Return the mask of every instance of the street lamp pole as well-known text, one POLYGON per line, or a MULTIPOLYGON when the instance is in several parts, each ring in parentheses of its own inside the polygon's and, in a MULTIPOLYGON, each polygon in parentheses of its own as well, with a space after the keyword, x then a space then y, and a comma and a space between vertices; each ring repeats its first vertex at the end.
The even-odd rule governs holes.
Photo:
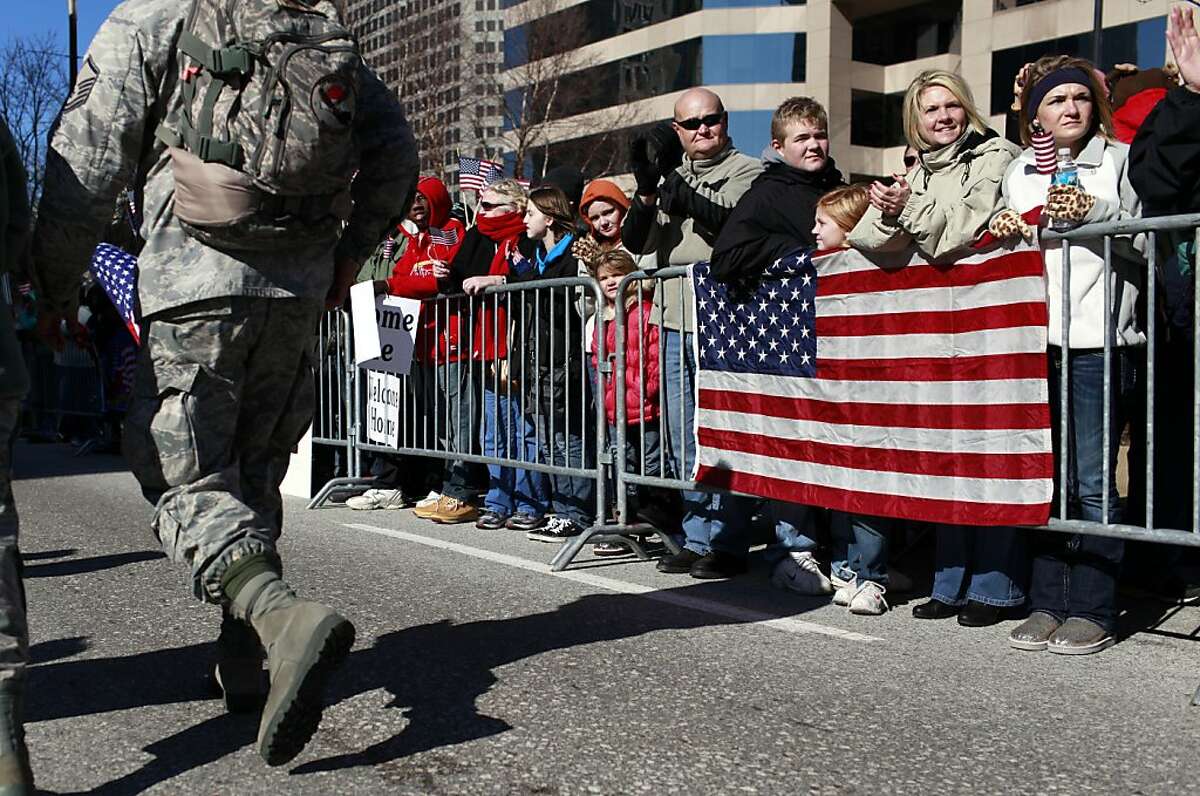
POLYGON ((67 0, 69 23, 69 53, 70 61, 69 68, 70 84, 73 89, 76 80, 78 69, 78 40, 77 19, 76 0, 67 0))
POLYGON ((1101 62, 1101 47, 1103 31, 1103 0, 1094 0, 1093 50, 1092 57, 1092 61, 1095 66, 1100 69, 1105 69, 1101 62))

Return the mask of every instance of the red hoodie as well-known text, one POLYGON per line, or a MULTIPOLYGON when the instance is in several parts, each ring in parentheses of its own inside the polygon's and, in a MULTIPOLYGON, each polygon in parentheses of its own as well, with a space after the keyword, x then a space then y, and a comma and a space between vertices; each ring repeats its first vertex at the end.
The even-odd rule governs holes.
MULTIPOLYGON (((654 306, 650 300, 644 298, 627 310, 627 324, 630 329, 625 341, 625 395, 628 425, 638 425, 643 419, 648 422, 659 418, 659 327, 651 322, 654 306), (633 323, 635 319, 640 323, 642 339, 640 343, 633 323), (642 389, 643 379, 641 358, 644 353, 644 393, 642 389)), ((596 344, 603 326, 606 353, 615 363, 616 336, 616 320, 598 320, 594 334, 592 358, 593 367, 597 367, 596 344)), ((605 381, 604 402, 609 424, 617 423, 616 400, 617 377, 615 373, 605 381)))
MULTIPOLYGON (((389 293, 407 298, 432 299, 438 295, 438 283, 433 271, 434 262, 450 263, 461 246, 465 233, 463 223, 450 217, 451 200, 444 183, 435 177, 423 177, 418 182, 417 191, 425 197, 429 205, 429 228, 414 235, 400 227, 408 242, 403 254, 394 266, 392 275, 388 280, 389 293)), ((458 360, 458 318, 456 313, 435 312, 436 304, 429 304, 422 312, 421 326, 416 343, 416 356, 420 361, 439 364, 458 360)))

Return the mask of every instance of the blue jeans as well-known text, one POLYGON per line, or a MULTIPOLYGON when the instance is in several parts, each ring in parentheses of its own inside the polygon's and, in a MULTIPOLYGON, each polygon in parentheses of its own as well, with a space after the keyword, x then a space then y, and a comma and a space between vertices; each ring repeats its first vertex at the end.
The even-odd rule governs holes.
MULTIPOLYGON (((668 452, 674 477, 688 481, 696 461, 697 451, 695 428, 696 372, 692 334, 663 328, 664 352, 661 374, 668 435, 668 452)), ((745 525, 749 515, 735 513, 744 506, 737 497, 685 490, 680 492, 683 508, 684 547, 702 556, 715 549, 712 543, 713 538, 723 539, 727 524, 745 525)), ((723 552, 737 551, 737 544, 730 543, 723 552)))
POLYGON ((888 537, 894 521, 890 519, 840 512, 833 512, 834 559, 831 564, 831 571, 834 576, 848 583, 856 579, 860 582, 871 581, 886 586, 888 580, 887 563, 889 542, 888 537))
POLYGON ((1027 549, 1022 531, 1013 528, 993 527, 982 528, 954 525, 938 525, 936 531, 935 573, 931 598, 948 605, 961 606, 968 600, 999 607, 1018 606, 1026 600, 1021 584, 1028 567, 1027 549))
MULTIPOLYGON (((489 388, 486 379, 483 394, 484 414, 482 428, 483 455, 533 462, 539 462, 539 450, 536 429, 522 411, 518 394, 514 391, 510 397, 505 391, 498 395, 489 388)), ((537 517, 543 516, 548 499, 548 487, 546 475, 542 472, 495 465, 488 465, 489 489, 484 501, 484 509, 506 517, 518 512, 537 517)))
MULTIPOLYGON (((437 435, 446 451, 471 454, 474 445, 474 431, 478 423, 478 412, 477 399, 480 364, 461 361, 439 365, 437 369, 437 385, 433 424, 437 431, 437 435)), ((470 465, 464 460, 454 460, 448 463, 442 493, 447 496, 462 501, 468 501, 472 495, 470 480, 470 465)))
MULTIPOLYGON (((1070 378, 1068 402, 1068 484, 1057 484, 1058 498, 1066 497, 1070 516, 1098 522, 1103 521, 1103 496, 1107 490, 1109 501, 1107 521, 1120 522, 1121 510, 1116 484, 1116 468, 1122 424, 1133 396, 1137 352, 1124 347, 1114 349, 1111 376, 1111 410, 1108 483, 1103 481, 1103 384, 1104 352, 1089 350, 1072 351, 1069 356, 1070 378)), ((1061 535, 1048 533, 1038 535, 1029 594, 1031 610, 1047 612, 1062 621, 1071 616, 1088 619, 1111 631, 1116 615, 1116 584, 1124 551, 1123 540, 1089 535, 1061 535)), ((1049 353, 1049 383, 1057 478, 1063 451, 1058 450, 1062 418, 1058 398, 1061 388, 1060 348, 1052 348, 1049 353)))
MULTIPOLYGON (((561 414, 554 415, 554 427, 551 433, 549 416, 552 408, 548 403, 543 406, 541 437, 543 444, 542 454, 547 463, 553 466, 585 469, 589 467, 590 455, 595 446, 588 441, 586 422, 561 414)), ((580 476, 552 474, 550 478, 551 485, 550 504, 554 513, 571 521, 582 528, 589 528, 594 523, 596 503, 596 484, 592 478, 580 476)))

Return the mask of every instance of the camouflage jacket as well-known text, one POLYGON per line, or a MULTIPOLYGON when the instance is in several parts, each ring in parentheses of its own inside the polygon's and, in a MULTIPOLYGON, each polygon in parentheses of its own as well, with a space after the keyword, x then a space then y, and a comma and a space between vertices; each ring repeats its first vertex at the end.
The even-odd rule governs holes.
POLYGON ((52 138, 34 242, 36 279, 45 309, 65 311, 75 302, 80 275, 87 269, 92 252, 109 221, 119 191, 133 183, 142 196, 144 248, 139 259, 138 292, 143 316, 199 300, 234 295, 322 300, 332 281, 334 259, 347 258, 359 264, 371 256, 390 219, 402 213, 404 198, 416 179, 418 166, 414 141, 397 99, 364 63, 354 130, 358 151, 358 173, 351 188, 354 210, 341 238, 322 249, 223 252, 206 246, 184 232, 173 214, 174 179, 165 146, 154 138, 159 124, 179 107, 177 43, 190 5, 176 0, 125 0, 113 11, 94 38, 52 138))

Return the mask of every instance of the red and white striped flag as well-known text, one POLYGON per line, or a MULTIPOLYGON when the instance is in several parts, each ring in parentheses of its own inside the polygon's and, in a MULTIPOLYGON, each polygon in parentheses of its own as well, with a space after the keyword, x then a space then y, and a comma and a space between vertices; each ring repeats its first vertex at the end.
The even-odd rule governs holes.
POLYGON ((845 250, 814 257, 799 252, 772 265, 752 298, 736 295, 707 275, 707 263, 693 268, 697 302, 698 411, 698 482, 759 496, 871 515, 970 525, 1044 524, 1049 518, 1053 470, 1046 372, 1047 312, 1042 258, 1038 249, 1024 246, 971 255, 950 266, 935 266, 916 256, 882 266, 856 251, 845 250))
POLYGON ((1057 154, 1054 136, 1049 132, 1036 128, 1031 137, 1031 145, 1034 152, 1036 169, 1039 174, 1053 174, 1057 168, 1057 154))

